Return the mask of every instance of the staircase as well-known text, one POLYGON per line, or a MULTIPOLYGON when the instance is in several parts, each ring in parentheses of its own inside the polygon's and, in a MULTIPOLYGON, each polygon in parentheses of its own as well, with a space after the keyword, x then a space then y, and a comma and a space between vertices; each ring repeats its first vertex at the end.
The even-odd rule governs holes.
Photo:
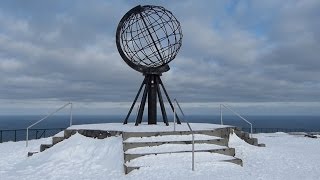
MULTIPOLYGON (((61 132, 52 137, 52 144, 41 144, 39 151, 33 152, 28 152, 28 156, 31 156, 36 153, 41 152, 70 137, 75 133, 79 133, 85 136, 94 138, 103 139, 112 136, 117 136, 122 135, 123 141, 124 165, 124 171, 127 174, 136 169, 150 167, 165 166, 169 164, 176 166, 186 166, 191 168, 192 140, 192 135, 190 131, 177 131, 155 132, 136 132, 114 131, 108 131, 87 129, 68 129, 61 132)), ((232 127, 227 127, 209 130, 201 130, 193 131, 194 135, 194 142, 195 162, 196 166, 200 166, 203 164, 213 165, 217 163, 221 163, 230 162, 242 166, 243 164, 242 160, 235 157, 235 149, 228 145, 230 134, 234 132, 242 139, 248 143, 257 146, 266 146, 263 144, 258 144, 258 140, 255 138, 251 138, 248 133, 242 131, 238 128, 232 127)))
POLYGON ((41 144, 40 146, 40 150, 38 151, 27 152, 29 153, 27 154, 28 156, 29 157, 37 153, 42 152, 47 149, 64 140, 65 139, 66 139, 64 135, 64 132, 63 131, 57 134, 52 137, 52 143, 50 144, 41 144))
POLYGON ((234 130, 234 132, 238 137, 242 139, 249 144, 256 146, 263 147, 267 146, 266 145, 262 143, 261 142, 259 145, 258 140, 257 138, 253 138, 249 136, 251 135, 247 132, 242 131, 241 128, 237 128, 237 126, 234 130))
MULTIPOLYGON (((144 167, 158 166, 163 162, 173 162, 179 165, 191 165, 192 140, 191 131, 173 131, 171 132, 150 132, 146 133, 142 132, 123 132, 124 167, 126 174, 132 172, 130 171, 144 167)), ((195 137, 195 160, 196 164, 208 163, 231 162, 242 166, 242 160, 235 157, 235 149, 228 146, 229 137, 231 128, 222 128, 220 129, 210 130, 194 131, 195 137)))

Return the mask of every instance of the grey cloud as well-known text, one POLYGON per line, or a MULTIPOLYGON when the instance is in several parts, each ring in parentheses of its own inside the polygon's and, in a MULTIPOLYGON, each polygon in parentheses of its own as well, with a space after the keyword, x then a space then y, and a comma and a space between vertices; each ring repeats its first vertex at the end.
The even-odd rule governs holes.
MULTIPOLYGON (((162 78, 171 96, 180 99, 185 102, 219 102, 223 101, 238 102, 268 102, 277 101, 292 102, 319 101, 319 71, 320 66, 319 57, 320 53, 319 44, 320 25, 318 21, 320 4, 316 1, 273 1, 261 2, 241 1, 237 3, 232 1, 194 1, 172 2, 158 2, 172 11, 182 23, 184 36, 182 49, 175 60, 170 63, 171 71, 163 74, 162 78)), ((54 99, 66 101, 70 100, 82 102, 131 102, 143 78, 141 74, 128 67, 121 59, 115 46, 115 30, 118 22, 124 13, 139 2, 111 1, 79 1, 75 2, 51 1, 45 3, 37 1, 30 1, 26 3, 19 1, 5 1, 0 8, 0 84, 0 99, 54 99)), ((154 4, 153 1, 146 1, 146 4, 154 4)))

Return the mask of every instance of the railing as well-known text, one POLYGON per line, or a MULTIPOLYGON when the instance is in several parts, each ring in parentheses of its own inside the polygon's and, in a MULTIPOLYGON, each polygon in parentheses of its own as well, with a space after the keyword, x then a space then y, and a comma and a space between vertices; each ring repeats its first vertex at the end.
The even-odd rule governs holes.
MULTIPOLYGON (((253 133, 268 133, 283 132, 288 133, 292 132, 296 132, 313 133, 319 133, 320 135, 320 129, 312 129, 296 128, 281 128, 277 127, 279 128, 253 128, 253 133)), ((251 130, 248 128, 242 128, 242 132, 243 131, 249 132, 251 130)))
MULTIPOLYGON (((0 143, 6 142, 8 141, 12 141, 16 142, 21 140, 25 140, 24 138, 26 133, 26 129, 3 129, 5 130, 0 130, 0 143)), ((39 129, 30 129, 28 130, 35 133, 30 133, 34 136, 28 138, 31 139, 38 139, 48 137, 53 135, 65 129, 66 128, 43 128, 39 129)))
POLYGON ((67 103, 56 110, 49 114, 43 118, 39 120, 31 125, 27 127, 26 132, 26 147, 28 147, 29 133, 29 129, 39 123, 51 116, 59 111, 63 109, 69 105, 70 105, 70 121, 69 125, 72 126, 72 104, 73 103, 69 102, 67 103))
POLYGON ((230 108, 228 105, 220 104, 220 115, 221 125, 223 125, 222 109, 222 107, 226 108, 227 109, 236 115, 250 125, 250 135, 252 139, 253 128, 252 130, 252 123, 250 122, 239 114, 230 108))
POLYGON ((182 109, 179 104, 179 103, 175 98, 174 100, 174 131, 177 129, 175 128, 176 122, 176 107, 178 107, 180 111, 183 116, 183 121, 185 121, 186 122, 190 132, 191 132, 192 136, 192 170, 193 172, 195 168, 194 167, 194 150, 195 152, 194 145, 194 133, 189 123, 185 118, 185 115, 182 109))

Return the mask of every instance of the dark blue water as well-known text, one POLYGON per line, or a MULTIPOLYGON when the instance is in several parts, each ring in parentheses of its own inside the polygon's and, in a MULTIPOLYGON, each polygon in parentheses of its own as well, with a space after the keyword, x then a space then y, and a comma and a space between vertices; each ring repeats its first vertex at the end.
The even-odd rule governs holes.
MULTIPOLYGON (((254 127, 259 128, 288 128, 295 129, 293 128, 314 129, 320 129, 320 116, 243 116, 252 123, 254 127)), ((5 116, 1 115, 0 118, 0 130, 7 129, 24 129, 33 123, 45 116, 42 115, 21 115, 17 116, 15 115, 5 116)), ((81 124, 104 123, 116 122, 120 123, 124 121, 125 116, 117 115, 83 115, 79 116, 73 116, 73 124, 81 124)), ((57 115, 51 117, 47 119, 32 128, 63 128, 69 126, 69 116, 65 115, 57 115)), ((185 118, 190 122, 213 123, 220 124, 220 116, 196 115, 190 115, 185 118)), ((236 116, 224 116, 223 119, 224 124, 233 125, 243 127, 250 127, 242 120, 236 116)), ((134 122, 134 118, 130 118, 128 122, 134 122)), ((157 120, 161 123, 162 120, 159 116, 157 120)), ((169 119, 173 119, 173 118, 169 116, 169 119)))
MULTIPOLYGON (((252 123, 254 128, 270 128, 301 129, 305 131, 320 131, 320 116, 243 116, 252 123)), ((0 118, 0 130, 17 129, 26 129, 30 125, 45 116, 40 115, 25 115, 17 116, 15 115, 5 116, 1 115, 0 118)), ((122 123, 125 117, 124 115, 83 115, 79 116, 75 115, 77 116, 73 116, 73 124, 109 123, 114 122, 122 123)), ((69 116, 65 115, 56 115, 47 119, 33 127, 34 129, 49 128, 64 128, 68 127, 69 123, 69 116)), ((220 116, 196 115, 190 115, 185 118, 190 122, 213 123, 220 124, 220 116)), ((247 128, 251 127, 238 117, 236 116, 224 116, 223 119, 224 124, 237 126, 243 128, 247 128)), ((3 131, 2 136, 3 140, 1 141, 13 140, 14 136, 13 132, 3 131)), ((25 130, 17 131, 16 138, 17 140, 21 140, 25 138, 25 130)), ((47 131, 47 136, 55 133, 61 130, 57 130, 47 131)), ((30 133, 31 138, 35 138, 36 134, 36 130, 30 133)), ((133 116, 128 122, 134 122, 133 116)), ((159 117, 159 123, 161 123, 161 117, 159 117)), ((38 135, 42 133, 39 130, 38 135)), ((171 116, 169 119, 173 119, 171 116)))

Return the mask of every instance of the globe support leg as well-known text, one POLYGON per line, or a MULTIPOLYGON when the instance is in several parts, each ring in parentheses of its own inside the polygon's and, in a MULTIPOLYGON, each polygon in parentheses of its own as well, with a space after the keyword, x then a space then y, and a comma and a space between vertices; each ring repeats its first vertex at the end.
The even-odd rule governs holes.
POLYGON ((146 78, 145 78, 142 83, 134 100, 126 117, 124 122, 123 123, 123 124, 127 124, 128 123, 128 119, 132 111, 139 96, 143 87, 145 84, 146 78))
POLYGON ((148 124, 157 124, 157 91, 156 76, 159 76, 157 75, 148 75, 150 76, 149 81, 148 102, 148 124))
MULTIPOLYGON (((174 112, 174 107, 166 90, 163 84, 161 79, 159 77, 159 82, 162 87, 163 90, 165 94, 170 105, 173 112, 174 112)), ((177 123, 180 124, 181 124, 181 122, 177 114, 176 115, 177 123)))
MULTIPOLYGON (((127 115, 125 120, 122 124, 128 124, 128 120, 137 100, 138 99, 143 88, 144 86, 144 89, 140 105, 136 119, 135 125, 137 126, 142 123, 143 116, 146 103, 148 97, 148 124, 157 124, 157 103, 159 98, 159 102, 162 114, 163 121, 167 126, 169 125, 167 116, 161 91, 161 86, 165 94, 170 105, 172 110, 173 110, 173 106, 166 90, 163 85, 159 74, 146 74, 144 79, 132 104, 127 115)), ((177 115, 176 114, 178 124, 182 124, 181 123, 177 115)))
POLYGON ((146 76, 145 79, 145 87, 142 98, 141 103, 140 105, 138 114, 135 125, 136 125, 136 126, 142 122, 143 114, 145 105, 148 92, 149 88, 149 85, 150 77, 146 76))
POLYGON ((161 94, 160 85, 159 86, 160 80, 159 82, 160 77, 156 77, 157 90, 158 94, 159 101, 161 109, 163 120, 163 121, 167 126, 169 125, 166 112, 162 96, 161 94))

